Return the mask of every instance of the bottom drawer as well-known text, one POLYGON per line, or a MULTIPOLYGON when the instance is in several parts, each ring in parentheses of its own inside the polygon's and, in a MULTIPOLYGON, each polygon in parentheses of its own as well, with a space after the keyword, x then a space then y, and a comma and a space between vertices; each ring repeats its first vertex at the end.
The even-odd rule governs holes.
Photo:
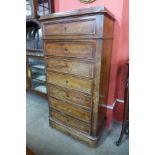
POLYGON ((61 113, 56 111, 52 109, 51 114, 52 118, 56 118, 55 119, 60 121, 66 125, 79 130, 88 134, 90 134, 90 126, 87 124, 73 118, 61 113))

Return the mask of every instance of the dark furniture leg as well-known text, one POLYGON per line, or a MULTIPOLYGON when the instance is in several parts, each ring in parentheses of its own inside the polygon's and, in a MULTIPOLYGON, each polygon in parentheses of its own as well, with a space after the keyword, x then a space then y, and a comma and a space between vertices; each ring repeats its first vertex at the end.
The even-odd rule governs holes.
POLYGON ((125 102, 124 115, 122 127, 121 133, 119 138, 117 142, 116 140, 116 146, 119 146, 120 145, 124 134, 127 134, 128 136, 129 132, 129 94, 128 81, 127 84, 125 92, 125 102))

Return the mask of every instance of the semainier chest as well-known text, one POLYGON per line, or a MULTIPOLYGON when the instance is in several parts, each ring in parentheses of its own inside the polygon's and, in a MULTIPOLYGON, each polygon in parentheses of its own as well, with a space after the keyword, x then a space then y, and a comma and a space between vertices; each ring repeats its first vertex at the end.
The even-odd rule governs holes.
POLYGON ((40 18, 42 25, 43 41, 43 45, 45 56, 46 72, 48 96, 49 108, 49 120, 51 127, 61 131, 79 140, 84 142, 93 147, 96 146, 98 140, 101 132, 104 127, 106 119, 106 113, 100 105, 102 102, 106 103, 108 92, 110 67, 111 59, 113 35, 114 17, 105 7, 94 7, 73 11, 53 14, 40 18))

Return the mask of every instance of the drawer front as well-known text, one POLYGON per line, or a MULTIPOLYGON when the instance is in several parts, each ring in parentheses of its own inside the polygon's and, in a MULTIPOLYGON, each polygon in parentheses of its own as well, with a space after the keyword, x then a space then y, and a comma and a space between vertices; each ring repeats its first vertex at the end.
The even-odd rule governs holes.
POLYGON ((57 120, 58 120, 65 124, 66 125, 67 125, 76 129, 80 129, 79 130, 89 134, 90 132, 90 126, 87 124, 73 118, 61 113, 54 110, 52 110, 51 115, 51 116, 57 120))
POLYGON ((49 22, 45 22, 43 25, 43 29, 44 35, 48 35, 46 36, 53 35, 91 35, 95 34, 95 28, 96 22, 95 18, 91 18, 87 17, 89 18, 84 19, 68 20, 64 20, 66 21, 62 20, 60 22, 60 20, 49 22))
POLYGON ((76 57, 87 58, 93 58, 93 51, 95 51, 94 48, 94 44, 90 42, 91 43, 77 42, 57 42, 45 41, 44 44, 45 54, 47 55, 51 55, 67 57, 74 57, 78 58, 76 57))
POLYGON ((70 73, 72 74, 84 76, 89 77, 93 77, 93 64, 91 63, 80 61, 63 60, 61 59, 47 59, 46 62, 47 69, 51 69, 52 70, 66 73, 70 73))
POLYGON ((50 98, 49 101, 49 103, 50 107, 51 107, 62 112, 66 112, 65 113, 70 115, 81 120, 88 122, 90 122, 91 114, 91 112, 78 108, 72 105, 68 104, 65 102, 58 100, 54 98, 50 98))
POLYGON ((59 74, 54 72, 48 71, 47 72, 47 82, 55 85, 62 86, 64 87, 73 89, 88 93, 90 94, 91 93, 92 85, 92 80, 84 79, 82 79, 75 77, 65 74, 59 74))
POLYGON ((48 86, 48 89, 49 95, 53 96, 62 100, 64 100, 72 102, 76 104, 84 106, 90 108, 92 107, 92 101, 91 96, 86 95, 83 93, 77 92, 79 91, 73 91, 72 89, 72 91, 68 89, 64 89, 60 87, 56 87, 52 85, 53 86, 48 86))

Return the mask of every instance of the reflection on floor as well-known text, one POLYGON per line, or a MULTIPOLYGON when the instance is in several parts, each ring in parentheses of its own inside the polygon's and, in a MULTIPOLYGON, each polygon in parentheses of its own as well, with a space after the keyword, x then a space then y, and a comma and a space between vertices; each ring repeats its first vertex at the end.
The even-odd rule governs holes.
POLYGON ((27 146, 37 155, 127 155, 129 154, 128 145, 128 138, 124 138, 122 143, 120 146, 116 146, 114 141, 118 140, 118 138, 120 134, 121 126, 121 124, 117 122, 114 122, 111 130, 109 129, 105 129, 105 131, 104 131, 98 147, 94 149, 95 148, 90 148, 87 146, 71 138, 56 130, 51 128, 48 123, 48 104, 46 100, 30 92, 27 92, 27 119, 26 123, 27 127, 27 133, 26 131, 27 137, 27 146))

